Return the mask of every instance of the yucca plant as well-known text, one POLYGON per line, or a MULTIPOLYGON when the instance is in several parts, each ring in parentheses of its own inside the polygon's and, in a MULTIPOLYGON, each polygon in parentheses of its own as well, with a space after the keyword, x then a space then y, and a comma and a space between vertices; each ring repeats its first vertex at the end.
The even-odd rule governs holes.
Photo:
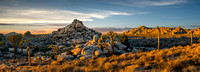
POLYGON ((110 32, 106 34, 109 36, 111 45, 112 47, 112 54, 114 54, 114 40, 116 39, 117 35, 117 34, 111 31, 110 32))
POLYGON ((57 46, 53 44, 49 47, 51 47, 53 51, 53 56, 56 61, 57 59, 58 46, 57 46))
POLYGON ((16 51, 18 46, 20 42, 23 37, 20 35, 10 35, 8 38, 12 45, 13 45, 14 49, 14 57, 13 55, 15 61, 16 57, 16 51))
POLYGON ((26 49, 28 54, 28 58, 29 66, 31 66, 31 62, 30 51, 30 47, 27 47, 26 49))
POLYGON ((158 36, 158 51, 160 48, 160 30, 159 26, 157 26, 158 36))
POLYGON ((192 29, 191 34, 191 46, 193 43, 193 35, 194 31, 192 29))

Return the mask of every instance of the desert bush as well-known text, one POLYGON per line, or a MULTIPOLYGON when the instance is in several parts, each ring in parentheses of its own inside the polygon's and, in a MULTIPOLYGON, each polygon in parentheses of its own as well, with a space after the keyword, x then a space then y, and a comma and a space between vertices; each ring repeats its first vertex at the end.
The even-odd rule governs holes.
POLYGON ((103 52, 103 49, 107 50, 108 54, 109 57, 111 53, 109 49, 108 48, 109 44, 110 43, 106 42, 105 41, 106 38, 103 36, 102 35, 98 41, 97 45, 103 52))
POLYGON ((117 33, 115 33, 111 31, 106 34, 109 36, 111 45, 112 47, 112 54, 114 54, 114 41, 117 37, 117 33))
POLYGON ((52 48, 53 52, 53 57, 56 61, 57 59, 58 46, 57 46, 53 44, 49 47, 52 48))

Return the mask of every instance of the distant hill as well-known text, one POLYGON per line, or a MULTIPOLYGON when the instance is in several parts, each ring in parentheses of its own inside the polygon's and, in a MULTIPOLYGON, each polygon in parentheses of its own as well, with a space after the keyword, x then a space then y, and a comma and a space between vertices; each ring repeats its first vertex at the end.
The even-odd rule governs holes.
MULTIPOLYGON (((141 26, 137 28, 134 28, 131 30, 124 32, 126 34, 138 35, 153 34, 157 34, 157 29, 155 28, 150 28, 145 26, 141 26)), ((171 35, 180 34, 190 34, 191 30, 182 28, 180 26, 178 27, 173 28, 171 27, 160 27, 161 34, 167 34, 171 35)), ((200 34, 200 28, 196 28, 198 29, 194 29, 194 34, 200 34)))

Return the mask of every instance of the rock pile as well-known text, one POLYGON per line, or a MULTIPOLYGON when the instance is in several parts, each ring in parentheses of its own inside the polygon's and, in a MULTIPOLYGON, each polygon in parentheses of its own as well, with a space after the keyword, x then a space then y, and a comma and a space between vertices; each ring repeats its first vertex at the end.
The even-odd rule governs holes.
POLYGON ((82 21, 80 21, 76 19, 72 22, 72 24, 65 26, 67 27, 61 28, 60 28, 56 31, 52 32, 52 34, 51 39, 52 37, 55 41, 60 42, 66 42, 70 44, 71 43, 79 43, 77 44, 82 43, 84 43, 92 39, 94 35, 101 35, 101 33, 100 33, 88 28, 83 25, 82 21))
MULTIPOLYGON (((91 40, 88 42, 84 44, 80 44, 76 45, 72 50, 71 48, 71 53, 72 51, 73 55, 77 55, 78 56, 74 59, 86 59, 91 58, 93 54, 91 53, 94 53, 94 56, 96 57, 100 57, 104 56, 102 57, 106 56, 107 52, 108 54, 108 50, 111 51, 112 51, 112 47, 109 40, 106 40, 107 43, 109 43, 107 47, 102 49, 97 45, 102 43, 97 42, 97 39, 98 41, 100 36, 96 35, 93 37, 93 40, 91 40)), ((114 48, 114 52, 116 53, 118 53, 122 54, 127 52, 124 50, 127 46, 122 44, 123 43, 119 42, 115 41, 114 48)))
POLYGON ((32 36, 32 35, 30 31, 28 31, 24 33, 24 36, 28 37, 32 36))

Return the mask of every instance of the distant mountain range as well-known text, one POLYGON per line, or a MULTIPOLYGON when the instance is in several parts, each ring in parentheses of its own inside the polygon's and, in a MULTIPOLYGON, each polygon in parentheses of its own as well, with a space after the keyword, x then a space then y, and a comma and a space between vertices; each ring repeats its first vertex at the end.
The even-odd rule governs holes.
MULTIPOLYGON (((137 35, 152 34, 157 34, 158 32, 156 28, 150 28, 145 26, 141 26, 137 28, 133 28, 132 30, 130 30, 123 33, 130 35, 132 34, 133 35, 137 35)), ((171 27, 160 27, 161 34, 167 34, 171 35, 180 34, 190 34, 192 30, 188 29, 181 28, 180 26, 178 27, 173 28, 171 27)), ((200 27, 196 29, 194 29, 194 34, 200 34, 200 27)))

